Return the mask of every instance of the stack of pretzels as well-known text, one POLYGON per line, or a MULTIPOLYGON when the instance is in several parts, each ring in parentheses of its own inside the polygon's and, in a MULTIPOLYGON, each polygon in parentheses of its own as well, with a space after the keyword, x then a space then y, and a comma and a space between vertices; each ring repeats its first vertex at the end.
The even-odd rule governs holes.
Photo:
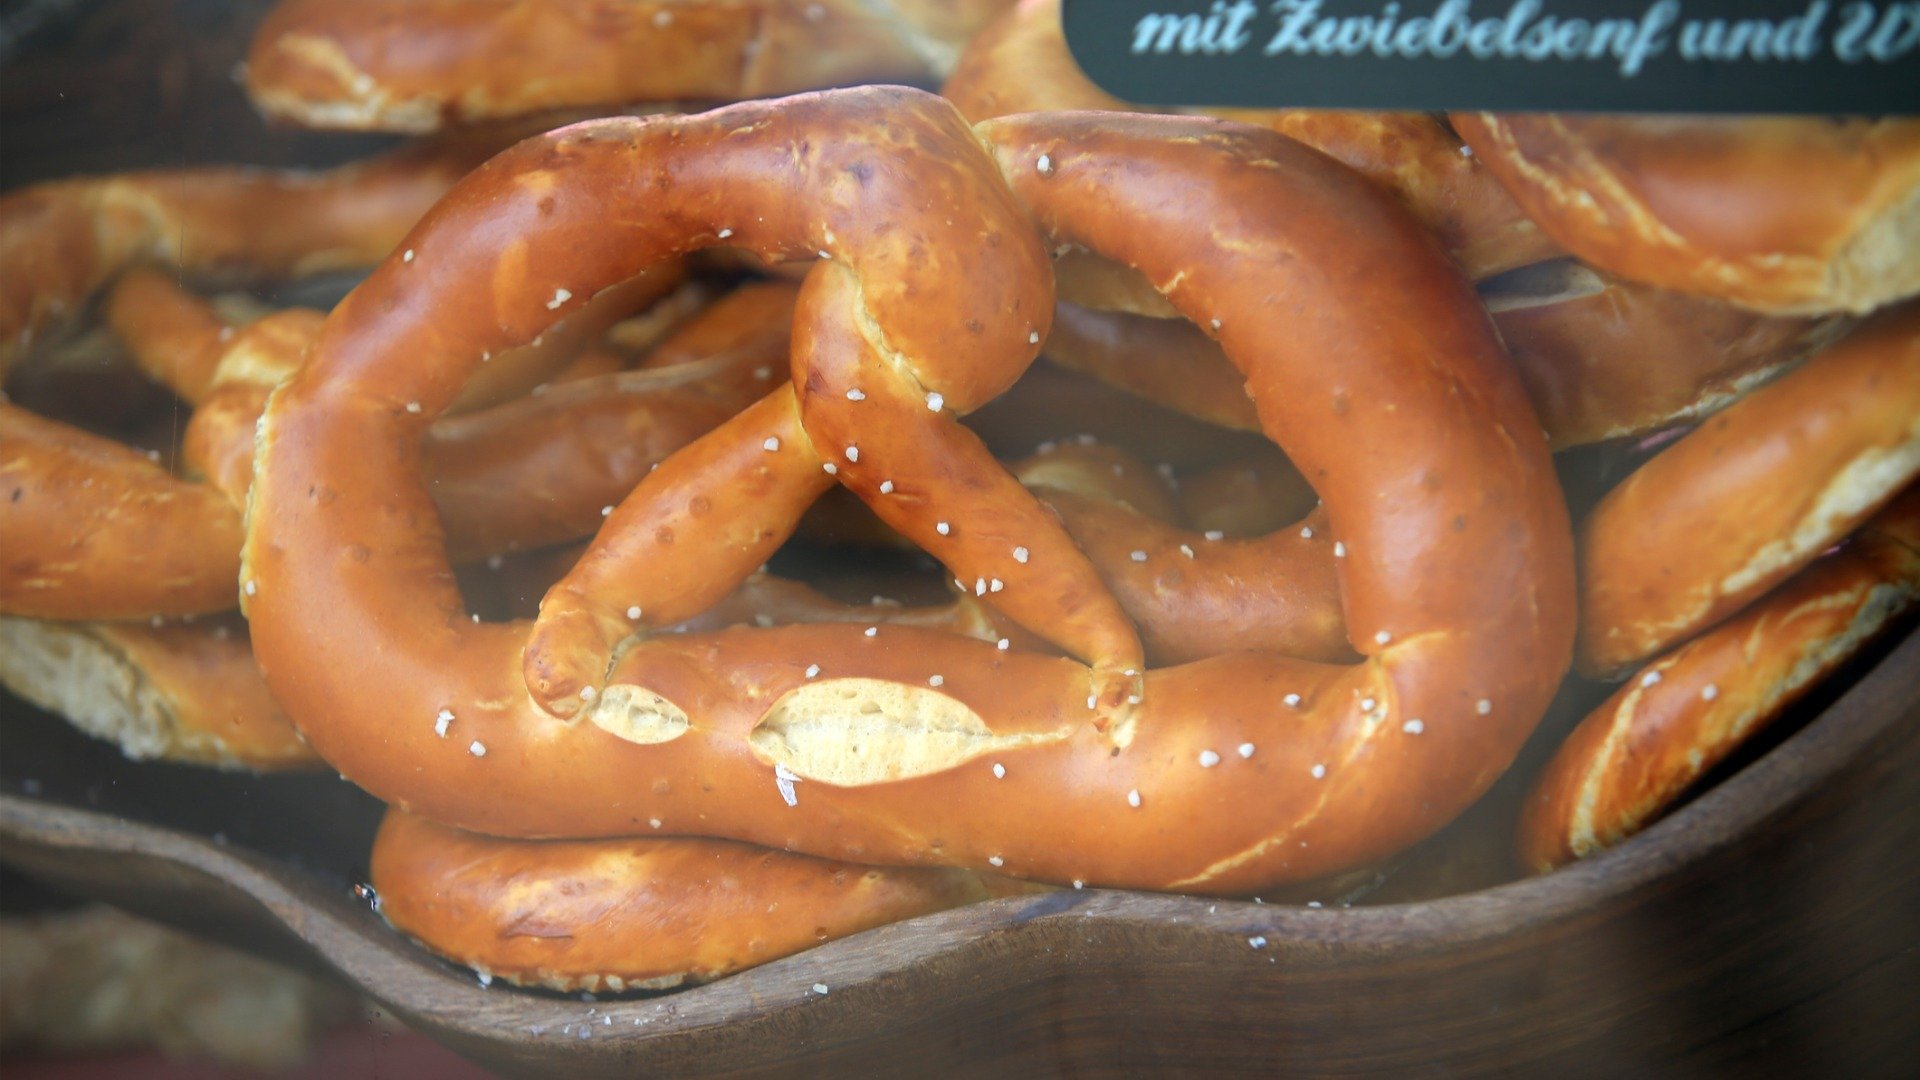
POLYGON ((712 978, 880 923, 1014 891, 1112 886, 1240 897, 1383 865, 1455 819, 1509 769, 1569 680, 1622 683, 1552 754, 1511 826, 1526 864, 1543 870, 1630 836, 1808 688, 1908 617, 1920 586, 1920 302, 1920 123, 1287 113, 1147 114, 1108 97, 1078 74, 1061 40, 1057 2, 286 3, 260 28, 246 82, 261 109, 284 120, 424 134, 388 157, 318 175, 199 169, 66 181, 0 197, 0 362, 16 398, 0 406, 0 680, 136 754, 259 769, 325 763, 391 806, 370 863, 384 917, 431 948, 494 978, 564 989, 660 988, 712 978), (125 357, 125 379, 164 386, 179 439, 78 408, 56 374, 77 340, 125 357), (367 271, 329 311, 191 292, 341 270, 367 271), (1579 454, 1639 466, 1595 500, 1567 483, 1579 454), (872 564, 917 568, 918 604, 884 600, 872 564), (800 550, 833 567, 808 584, 779 575, 800 550), (553 128, 556 109, 603 115, 553 128))

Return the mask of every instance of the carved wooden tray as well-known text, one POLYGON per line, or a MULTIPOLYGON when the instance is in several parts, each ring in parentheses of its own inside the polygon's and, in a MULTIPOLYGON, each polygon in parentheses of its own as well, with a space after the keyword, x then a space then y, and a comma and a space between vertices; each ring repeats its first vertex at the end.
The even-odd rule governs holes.
POLYGON ((270 955, 327 966, 451 1048, 511 1075, 623 1076, 639 1069, 692 1074, 831 1069, 1097 1074, 1162 1070, 1475 1074, 1516 1070, 1594 1075, 1762 1066, 1766 1072, 1879 1075, 1920 1057, 1920 812, 1920 634, 1911 634, 1811 722, 1706 794, 1620 848, 1552 875, 1438 900, 1347 908, 1226 902, 1092 890, 986 903, 868 932, 704 987, 656 997, 593 1001, 482 986, 402 940, 351 894, 378 806, 334 778, 242 778, 129 762, 11 701, 0 704, 0 861, 53 884, 270 955))

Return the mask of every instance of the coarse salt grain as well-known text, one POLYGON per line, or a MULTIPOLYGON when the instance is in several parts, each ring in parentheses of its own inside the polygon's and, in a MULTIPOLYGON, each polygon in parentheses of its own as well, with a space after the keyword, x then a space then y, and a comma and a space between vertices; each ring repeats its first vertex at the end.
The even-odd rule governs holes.
POLYGON ((421 404, 417 401, 410 401, 405 405, 405 410, 410 414, 419 414, 423 411, 421 404))
POLYGON ((992 772, 996 779, 1004 779, 1006 775, 1006 770, 1003 764, 995 762, 992 766, 992 772))
POLYGON ((1036 170, 1043 175, 1050 175, 1053 170, 1053 165, 1049 154, 1041 154, 1036 162, 1036 170))
POLYGON ((929 392, 926 397, 926 404, 929 411, 940 412, 944 406, 944 399, 943 395, 937 392, 929 392))
POLYGON ((1179 549, 1188 559, 1196 559, 1195 551, 1187 544, 1183 543, 1179 545, 1179 549))
POLYGON ((1021 564, 1027 564, 1030 557, 1029 549, 1023 546, 1014 548, 1012 553, 1015 561, 1021 564))
POLYGON ((1004 860, 998 855, 988 857, 988 862, 995 867, 1000 867, 1004 865, 1004 860))
POLYGON ((557 288, 553 298, 546 305, 549 310, 554 310, 570 299, 572 295, 570 291, 564 288, 557 288))
POLYGON ((1130 806, 1134 808, 1139 808, 1142 802, 1140 792, 1136 789, 1131 789, 1127 795, 1127 800, 1130 806))
POLYGON ((949 522, 943 521, 936 522, 936 532, 940 535, 945 536, 950 534, 951 528, 949 522))
POLYGON ((929 681, 930 686, 939 687, 944 684, 944 677, 937 674, 930 676, 929 681))
POLYGON ((1640 685, 1643 687, 1650 687, 1659 683, 1662 679, 1661 673, 1657 671, 1649 671, 1641 678, 1640 685))
POLYGON ((722 228, 716 234, 717 238, 722 239, 730 238, 733 234, 733 230, 730 228, 722 228))
POLYGON ((475 740, 470 743, 469 752, 476 757, 482 757, 486 756, 487 750, 486 746, 479 740, 475 740))
POLYGON ((1244 759, 1250 758, 1255 752, 1255 744, 1248 742, 1240 744, 1237 750, 1240 756, 1244 759))
POLYGON ((857 446, 850 445, 846 448, 845 455, 848 461, 852 463, 857 463, 859 459, 859 451, 857 446))
POLYGON ((1392 636, 1389 631, 1382 630, 1375 633, 1375 641, 1377 644, 1384 645, 1390 642, 1392 636))
POLYGON ((1029 333, 1029 344, 1038 344, 1040 341, 1040 335, 1036 330, 1029 333))
POLYGON ((1716 684, 1709 684, 1702 689, 1701 694, 1702 699, 1706 701, 1714 701, 1720 693, 1716 684))
POLYGON ((1130 559, 1135 562, 1145 562, 1148 558, 1148 554, 1143 550, 1136 549, 1130 552, 1130 559))
POLYGON ((866 396, 863 391, 854 388, 848 390, 845 396, 850 401, 858 402, 865 400, 866 396))
POLYGON ((1294 708, 1298 708, 1302 701, 1301 695, 1294 693, 1289 693, 1283 697, 1283 702, 1288 706, 1294 708))
POLYGON ((890 480, 886 480, 881 482, 878 489, 881 494, 890 494, 894 489, 894 483, 890 480))
POLYGON ((863 632, 864 636, 868 638, 873 638, 877 636, 877 626, 868 626, 863 632))
POLYGON ((824 472, 830 475, 837 474, 838 470, 837 465, 831 462, 825 462, 822 466, 824 472))
POLYGON ((989 580, 989 592, 996 593, 1002 591, 1004 587, 1004 582, 1000 579, 994 578, 989 580))
POLYGON ((1198 756, 1198 762, 1201 767, 1206 768, 1211 768, 1220 763, 1221 759, 1220 755, 1214 751, 1209 749, 1201 752, 1198 756))
POLYGON ((1343 541, 1336 541, 1334 548, 1334 556, 1337 558, 1344 558, 1346 554, 1346 548, 1343 541))
POLYGON ((415 257, 415 253, 413 249, 408 249, 403 252, 403 263, 411 263, 415 257))
POLYGON ((1316 779, 1322 779, 1326 774, 1326 766, 1322 763, 1317 763, 1310 769, 1310 774, 1316 779))
POLYGON ((1001 651, 1008 651, 1010 648, 1010 639, 1002 637, 996 641, 996 648, 1001 651))
POLYGON ((626 613, 628 619, 638 621, 641 617, 643 612, 641 607, 637 605, 633 605, 628 608, 626 613))
POLYGON ((451 710, 443 708, 436 715, 435 731, 437 736, 443 739, 447 737, 449 726, 454 721, 455 717, 451 710))
POLYGON ((1253 936, 1248 938, 1248 942, 1251 947, 1255 949, 1264 949, 1267 944, 1267 939, 1262 936, 1253 936))
POLYGON ((1422 720, 1415 718, 1406 721, 1403 725, 1403 729, 1406 733, 1415 735, 1420 734, 1424 731, 1424 724, 1422 720))
POLYGON ((1480 715, 1484 716, 1490 714, 1492 710, 1492 704, 1490 700, 1482 698, 1476 704, 1476 712, 1480 715))
POLYGON ((822 672, 819 664, 810 664, 805 671, 805 678, 812 679, 816 677, 822 672))

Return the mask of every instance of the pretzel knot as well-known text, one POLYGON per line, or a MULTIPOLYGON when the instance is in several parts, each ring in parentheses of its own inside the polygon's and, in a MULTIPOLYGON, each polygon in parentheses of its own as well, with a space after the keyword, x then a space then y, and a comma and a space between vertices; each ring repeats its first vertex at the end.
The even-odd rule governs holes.
POLYGON ((387 262, 330 317, 311 363, 277 393, 262 423, 244 566, 257 651, 274 691, 325 758, 376 795, 437 822, 504 836, 702 835, 868 862, 989 867, 1030 878, 1231 893, 1351 868, 1403 848, 1448 821, 1502 771, 1542 713, 1572 655, 1571 532, 1540 428, 1471 289, 1405 210, 1327 159, 1271 133, 1215 121, 1085 114, 1016 118, 970 129, 938 98, 889 88, 819 94, 681 119, 588 123, 521 145, 467 179, 415 230, 413 263, 387 262), (1246 651, 1127 677, 1130 701, 1103 713, 1097 673, 1138 656, 1137 638, 1059 528, 949 418, 1011 383, 1045 334, 1052 302, 1041 232, 1140 269, 1186 317, 1211 330, 1246 376, 1263 423, 1325 499, 1357 664, 1333 665, 1246 651), (485 350, 530 337, 569 305, 659 259, 719 239, 775 256, 818 255, 795 315, 793 381, 668 460, 623 503, 573 576, 549 594, 539 625, 470 624, 453 587, 416 464, 418 437, 485 350), (986 594, 1000 610, 1088 663, 899 626, 821 625, 664 635, 643 632, 700 610, 760 565, 814 494, 843 482, 965 580, 999 579, 986 594))

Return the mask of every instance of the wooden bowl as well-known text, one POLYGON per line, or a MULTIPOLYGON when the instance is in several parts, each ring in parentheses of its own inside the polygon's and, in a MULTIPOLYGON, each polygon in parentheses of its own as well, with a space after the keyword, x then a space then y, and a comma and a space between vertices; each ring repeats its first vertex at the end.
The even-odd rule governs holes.
POLYGON ((662 996, 596 1001, 483 986, 396 935, 349 891, 378 807, 332 778, 245 779, 122 761, 10 703, 0 801, 0 861, 58 886, 273 956, 322 963, 446 1045, 509 1075, 623 1076, 639 1069, 701 1074, 805 1069, 1099 1074, 1144 1071, 1635 1074, 1762 1066, 1767 1072, 1884 1075, 1920 1059, 1920 815, 1920 634, 1911 634, 1816 718, 1747 767, 1621 847, 1547 876, 1427 902, 1322 909, 1092 890, 996 901, 874 930, 699 988, 662 996), (25 752, 21 722, 57 744, 52 755, 25 752))

